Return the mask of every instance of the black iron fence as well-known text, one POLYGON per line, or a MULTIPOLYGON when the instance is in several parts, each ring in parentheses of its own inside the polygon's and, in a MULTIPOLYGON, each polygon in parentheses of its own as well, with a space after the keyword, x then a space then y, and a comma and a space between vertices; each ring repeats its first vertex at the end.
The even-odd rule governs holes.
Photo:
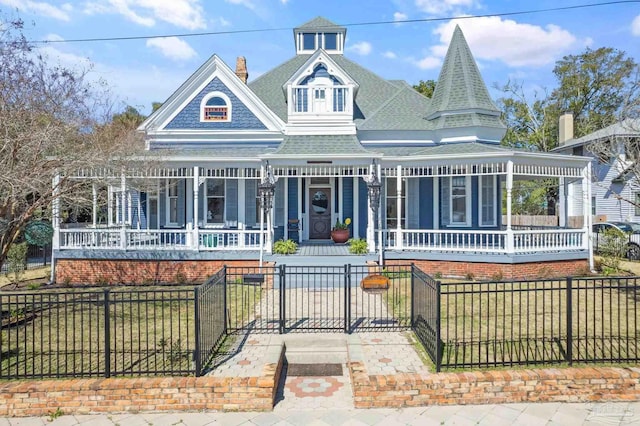
POLYGON ((192 357, 195 341, 194 290, 137 290, 107 290, 91 291, 0 293, 0 306, 2 326, 0 337, 0 379, 17 378, 77 377, 128 375, 182 375, 195 373, 192 357))
POLYGON ((637 362, 640 358, 640 277, 587 278, 502 282, 473 282, 444 284, 422 277, 418 270, 414 270, 415 291, 414 296, 415 303, 414 330, 435 364, 436 369, 525 365, 583 362, 637 362), (422 288, 426 296, 420 294, 418 288, 422 288))
MULTIPOLYGON (((27 252, 25 267, 27 269, 33 269, 42 267, 48 265, 51 261, 51 252, 52 248, 50 244, 43 247, 32 245, 28 245, 27 252)), ((0 272, 3 273, 9 272, 9 264, 5 261, 0 268, 0 272)))

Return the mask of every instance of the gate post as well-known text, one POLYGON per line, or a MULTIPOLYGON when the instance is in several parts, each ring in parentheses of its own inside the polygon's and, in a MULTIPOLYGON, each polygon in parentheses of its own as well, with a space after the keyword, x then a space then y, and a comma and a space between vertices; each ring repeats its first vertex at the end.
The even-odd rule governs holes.
POLYGON ((567 338, 566 360, 571 366, 573 357, 572 350, 573 339, 572 332, 572 287, 573 289, 572 281, 572 277, 567 277, 566 282, 566 316, 567 338))
POLYGON ((200 315, 199 302, 199 287, 195 287, 194 292, 194 311, 195 333, 195 348, 194 352, 195 370, 195 376, 198 377, 201 375, 202 366, 201 353, 200 349, 201 345, 200 315))
POLYGON ((230 310, 228 306, 227 293, 227 267, 225 264, 222 268, 223 272, 223 299, 224 319, 223 324, 224 322, 224 334, 227 335, 228 333, 228 328, 230 324, 231 318, 230 314, 230 310))
POLYGON ((441 371, 442 358, 443 344, 441 341, 441 283, 438 279, 436 282, 436 361, 435 359, 436 373, 441 371))
POLYGON ((279 265, 279 291, 280 295, 279 308, 279 334, 283 334, 285 331, 285 299, 286 301, 285 292, 285 287, 286 283, 285 279, 286 265, 279 265))
POLYGON ((350 304, 351 294, 350 290, 351 284, 351 264, 345 264, 344 267, 344 304, 344 332, 348 334, 350 333, 351 324, 350 323, 350 304))
POLYGON ((412 330, 415 330, 414 313, 415 299, 414 301, 415 295, 415 267, 414 263, 411 263, 411 274, 410 289, 411 295, 409 300, 411 304, 410 309, 410 326, 412 330))
POLYGON ((110 333, 111 329, 109 312, 110 308, 110 290, 106 289, 104 292, 104 320, 105 338, 104 342, 105 354, 105 378, 109 378, 111 375, 111 338, 110 333))

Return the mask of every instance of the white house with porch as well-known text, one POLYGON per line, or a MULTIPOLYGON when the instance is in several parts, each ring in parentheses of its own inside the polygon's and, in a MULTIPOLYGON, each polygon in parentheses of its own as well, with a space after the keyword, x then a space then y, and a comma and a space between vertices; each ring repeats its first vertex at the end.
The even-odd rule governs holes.
POLYGON ((381 262, 419 262, 425 270, 489 276, 497 271, 507 277, 525 276, 536 267, 565 274, 587 269, 590 256, 590 159, 578 156, 517 151, 499 145, 506 130, 460 29, 456 27, 432 99, 424 97, 404 81, 383 79, 344 56, 346 29, 318 17, 294 30, 295 56, 247 84, 248 75, 243 57, 238 59, 235 72, 214 54, 138 128, 145 135, 148 153, 162 165, 152 170, 80 171, 76 179, 109 178, 107 187, 94 187, 95 199, 92 223, 76 226, 62 225, 55 219, 54 252, 58 281, 87 268, 93 272, 71 278, 83 282, 96 277, 103 262, 143 266, 188 264, 219 265, 223 262, 279 262, 271 253, 274 240, 294 239, 303 245, 330 241, 332 225, 350 218, 350 237, 367 239, 371 258, 381 262), (513 183, 519 179, 580 183, 583 196, 582 227, 570 229, 566 209, 560 212, 559 228, 516 227, 512 225, 513 183), (99 202, 101 191, 106 193, 106 206, 99 202), (144 188, 137 184, 144 177, 144 188))

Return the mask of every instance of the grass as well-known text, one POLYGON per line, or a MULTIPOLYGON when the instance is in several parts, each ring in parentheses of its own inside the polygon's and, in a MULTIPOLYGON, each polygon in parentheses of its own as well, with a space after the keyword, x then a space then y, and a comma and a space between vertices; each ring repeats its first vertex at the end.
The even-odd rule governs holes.
MULTIPOLYGON (((525 361, 533 363, 544 362, 564 362, 568 351, 567 292, 565 280, 519 283, 474 283, 446 285, 442 287, 441 337, 444 344, 443 363, 456 367, 479 362, 498 365, 509 365, 525 361)), ((599 280, 581 281, 576 280, 572 291, 571 326, 573 337, 572 350, 574 359, 607 361, 636 359, 640 358, 640 346, 638 342, 638 330, 640 326, 640 304, 638 288, 629 289, 615 282, 610 286, 599 280)))
MULTIPOLYGON (((45 267, 30 269, 26 270, 21 277, 20 282, 35 280, 49 280, 51 271, 50 265, 45 267)), ((0 288, 14 283, 8 278, 6 274, 0 274, 0 288)))

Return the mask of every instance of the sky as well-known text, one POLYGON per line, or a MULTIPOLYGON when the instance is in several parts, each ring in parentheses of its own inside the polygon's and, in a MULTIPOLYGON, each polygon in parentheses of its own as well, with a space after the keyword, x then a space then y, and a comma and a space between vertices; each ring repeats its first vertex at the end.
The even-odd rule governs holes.
POLYGON ((246 57, 250 81, 295 55, 292 29, 320 15, 340 25, 385 21, 390 24, 347 26, 346 56, 386 79, 402 79, 414 85, 420 80, 437 79, 447 47, 456 24, 460 25, 494 100, 502 94, 492 87, 512 81, 522 83, 526 97, 530 100, 552 90, 556 83, 552 72, 555 61, 566 55, 582 53, 586 48, 612 47, 623 51, 640 63, 640 2, 550 12, 505 16, 478 16, 593 3, 600 0, 541 0, 533 1, 511 0, 241 0, 0 0, 0 10, 4 16, 19 17, 26 21, 25 34, 29 40, 67 41, 39 45, 48 58, 69 67, 91 67, 91 78, 106 80, 119 105, 131 105, 148 115, 152 102, 163 102, 203 63, 213 54, 218 54, 233 70, 237 55, 246 57), (151 36, 152 34, 172 37, 116 41, 68 42, 76 39, 151 36), (251 30, 273 29, 272 31, 192 36, 184 35, 208 32, 251 30), (406 20, 440 18, 429 22, 400 23, 406 20), (476 16, 472 19, 449 19, 476 16))

